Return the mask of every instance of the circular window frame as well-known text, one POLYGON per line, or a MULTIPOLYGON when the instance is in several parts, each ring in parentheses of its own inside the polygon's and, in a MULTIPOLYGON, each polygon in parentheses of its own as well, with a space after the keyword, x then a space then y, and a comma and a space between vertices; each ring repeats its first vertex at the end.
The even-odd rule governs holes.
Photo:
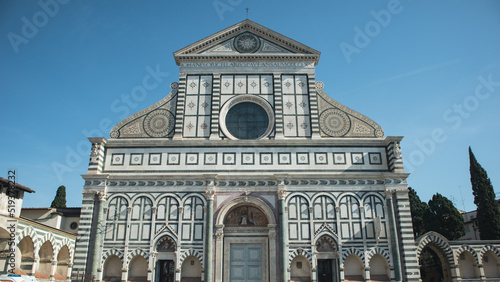
POLYGON ((274 110, 268 101, 258 96, 254 95, 247 94, 243 94, 232 98, 223 105, 220 112, 219 119, 219 124, 221 130, 225 136, 232 140, 257 140, 261 139, 270 135, 274 128, 275 121, 274 110), (226 118, 229 111, 232 107, 243 102, 250 102, 258 105, 262 107, 265 111, 268 117, 268 125, 264 133, 260 136, 254 139, 240 139, 231 134, 226 125, 226 118))

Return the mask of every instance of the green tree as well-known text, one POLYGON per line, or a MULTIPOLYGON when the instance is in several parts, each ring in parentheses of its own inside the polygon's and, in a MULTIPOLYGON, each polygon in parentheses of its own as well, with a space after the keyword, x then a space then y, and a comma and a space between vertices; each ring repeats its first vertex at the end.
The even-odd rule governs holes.
POLYGON ((465 234, 465 227, 462 215, 460 213, 454 206, 450 200, 438 193, 436 193, 428 203, 428 209, 425 211, 423 216, 425 228, 428 231, 436 231, 445 237, 449 240, 455 240, 461 237, 465 234))
POLYGON ((410 187, 409 186, 408 190, 410 206, 412 218, 413 231, 415 238, 423 235, 426 231, 423 217, 425 210, 429 209, 426 203, 421 201, 415 190, 410 187))
POLYGON ((52 202, 51 207, 54 208, 66 208, 66 190, 65 186, 62 185, 58 187, 55 198, 54 199, 52 202))
POLYGON ((469 146, 470 170, 470 177, 474 198, 474 202, 477 207, 477 218, 480 237, 483 240, 500 240, 500 212, 498 208, 498 205, 495 200, 495 194, 490 180, 486 172, 477 161, 470 147, 469 146))

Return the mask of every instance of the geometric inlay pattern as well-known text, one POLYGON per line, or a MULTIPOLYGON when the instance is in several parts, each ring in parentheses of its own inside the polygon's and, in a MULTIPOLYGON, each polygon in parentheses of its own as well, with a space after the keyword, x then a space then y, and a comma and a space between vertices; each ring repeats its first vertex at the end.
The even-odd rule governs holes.
POLYGON ((328 109, 321 113, 320 118, 320 126, 323 132, 328 135, 334 137, 339 137, 345 135, 349 130, 351 126, 350 120, 347 114, 337 109, 328 109))
POLYGON ((174 128, 175 122, 175 118, 173 114, 169 111, 164 109, 158 109, 148 114, 144 120, 144 129, 147 134, 152 137, 163 137, 168 135, 174 128))

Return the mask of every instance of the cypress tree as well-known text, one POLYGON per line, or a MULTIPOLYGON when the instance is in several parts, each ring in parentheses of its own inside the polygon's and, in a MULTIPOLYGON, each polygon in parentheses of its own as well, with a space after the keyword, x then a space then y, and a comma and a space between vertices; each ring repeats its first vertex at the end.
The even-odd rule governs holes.
POLYGON ((66 195, 65 186, 61 185, 62 186, 59 186, 57 190, 56 195, 53 201, 52 200, 51 208, 66 208, 66 195))
POLYGON ((414 237, 416 238, 422 235, 426 232, 423 216, 426 209, 428 209, 427 204, 421 201, 415 190, 410 187, 409 186, 408 190, 411 213, 412 217, 412 221, 414 237))
POLYGON ((470 170, 470 176, 473 194, 474 196, 474 202, 477 207, 477 221, 481 240, 500 240, 500 212, 498 208, 498 205, 495 200, 495 194, 490 180, 486 172, 477 161, 470 147, 469 146, 470 170))
POLYGON ((450 200, 438 193, 436 193, 428 203, 428 209, 425 210, 423 218, 426 230, 438 232, 449 240, 455 240, 465 235, 465 226, 462 215, 460 213, 454 206, 450 200))

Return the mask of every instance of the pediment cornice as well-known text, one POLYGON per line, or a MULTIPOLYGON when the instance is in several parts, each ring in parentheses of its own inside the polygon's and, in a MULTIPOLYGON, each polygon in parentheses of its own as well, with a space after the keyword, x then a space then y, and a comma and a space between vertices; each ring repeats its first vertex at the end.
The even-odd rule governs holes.
POLYGON ((181 61, 188 60, 213 60, 215 56, 208 54, 201 54, 208 50, 228 41, 242 33, 249 32, 261 38, 274 44, 287 52, 270 54, 262 53, 242 53, 223 55, 222 57, 233 60, 246 60, 250 59, 255 60, 274 58, 276 60, 288 60, 291 58, 296 59, 301 58, 309 60, 313 60, 316 65, 320 56, 320 52, 294 40, 258 24, 247 19, 223 30, 194 43, 175 52, 174 55, 177 65, 180 65, 181 61))

